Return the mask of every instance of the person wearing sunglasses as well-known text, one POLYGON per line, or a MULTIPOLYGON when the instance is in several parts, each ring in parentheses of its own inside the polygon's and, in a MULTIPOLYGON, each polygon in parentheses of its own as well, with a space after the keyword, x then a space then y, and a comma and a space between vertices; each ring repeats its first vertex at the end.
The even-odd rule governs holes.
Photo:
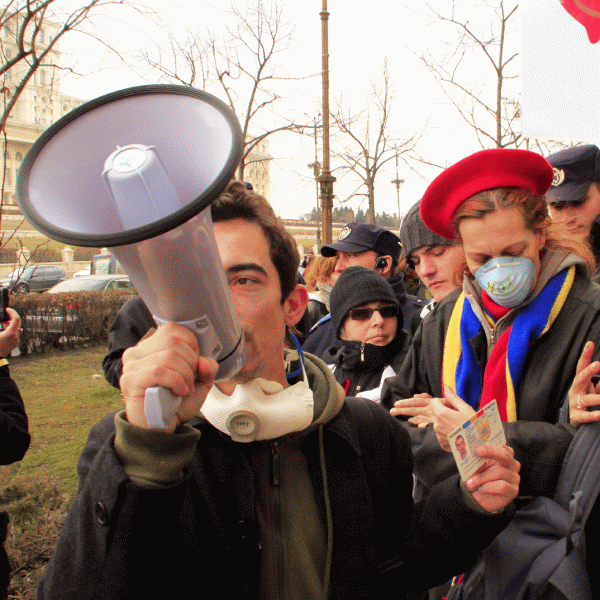
POLYGON ((325 360, 333 371, 334 376, 344 389, 347 395, 358 396, 378 401, 385 378, 396 375, 410 344, 410 336, 403 328, 403 319, 399 303, 390 284, 379 274, 361 266, 352 266, 343 271, 333 289, 330 298, 331 322, 337 338, 336 343, 327 350, 328 355, 325 360))

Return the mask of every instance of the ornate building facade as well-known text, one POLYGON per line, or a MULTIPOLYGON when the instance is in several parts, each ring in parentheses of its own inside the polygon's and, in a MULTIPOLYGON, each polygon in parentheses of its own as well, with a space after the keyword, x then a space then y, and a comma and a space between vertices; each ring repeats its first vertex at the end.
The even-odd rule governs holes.
POLYGON ((271 181, 270 168, 272 157, 270 153, 270 144, 268 139, 262 139, 248 156, 244 171, 244 180, 250 182, 256 192, 264 196, 267 200, 271 201, 271 181))
MULTIPOLYGON (((0 145, 4 159, 5 170, 2 191, 2 212, 4 216, 20 216, 16 201, 15 187, 18 170, 26 153, 42 132, 50 125, 84 101, 61 93, 60 88, 59 70, 61 55, 58 41, 47 54, 42 63, 24 88, 9 115, 5 129, 5 136, 0 136, 0 145)), ((0 99, 6 106, 16 89, 21 83, 28 67, 25 62, 19 62, 10 68, 6 68, 17 52, 17 38, 20 32, 20 24, 15 17, 12 21, 8 21, 0 30, 0 60, 4 66, 0 99)), ((45 20, 35 35, 36 41, 42 49, 58 32, 58 26, 45 20)), ((34 39, 28 35, 24 38, 34 39)))

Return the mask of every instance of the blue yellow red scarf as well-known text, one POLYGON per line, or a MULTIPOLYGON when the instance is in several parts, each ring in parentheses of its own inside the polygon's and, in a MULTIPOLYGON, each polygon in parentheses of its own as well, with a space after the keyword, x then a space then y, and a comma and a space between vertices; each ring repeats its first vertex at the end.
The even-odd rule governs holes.
MULTIPOLYGON (((481 394, 480 408, 496 398, 502 421, 517 421, 517 410, 515 393, 530 344, 549 329, 563 307, 575 277, 575 266, 571 266, 552 277, 543 289, 515 318, 512 324, 497 340, 489 356, 484 372, 482 389, 480 368, 476 360, 474 349, 469 340, 478 334, 481 325, 463 291, 459 297, 451 316, 444 347, 442 381, 442 391, 447 384, 466 402, 476 409, 481 394)), ((496 325, 492 317, 485 314, 491 326, 496 325)))

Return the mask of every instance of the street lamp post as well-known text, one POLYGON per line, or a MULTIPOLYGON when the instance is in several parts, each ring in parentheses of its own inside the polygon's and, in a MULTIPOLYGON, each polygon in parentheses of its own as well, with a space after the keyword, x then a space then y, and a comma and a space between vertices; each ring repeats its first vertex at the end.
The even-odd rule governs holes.
POLYGON ((332 219, 333 197, 333 184, 336 179, 331 175, 330 166, 329 127, 329 78, 328 55, 328 23, 329 13, 327 10, 327 0, 322 0, 322 11, 320 14, 322 26, 322 77, 323 97, 322 101, 323 105, 323 167, 320 175, 318 181, 320 185, 321 193, 323 239, 324 244, 330 244, 332 241, 332 219))
POLYGON ((308 167, 313 169, 316 186, 316 204, 317 226, 316 237, 317 249, 320 250, 321 244, 321 222, 322 222, 319 203, 319 177, 321 173, 321 165, 318 159, 317 127, 317 118, 315 118, 314 123, 315 158, 314 162, 309 164, 308 167))
POLYGON ((406 181, 403 179, 399 179, 398 170, 398 154, 396 149, 396 179, 390 182, 395 185, 397 192, 398 214, 398 225, 400 228, 401 215, 400 192, 400 186, 406 181))

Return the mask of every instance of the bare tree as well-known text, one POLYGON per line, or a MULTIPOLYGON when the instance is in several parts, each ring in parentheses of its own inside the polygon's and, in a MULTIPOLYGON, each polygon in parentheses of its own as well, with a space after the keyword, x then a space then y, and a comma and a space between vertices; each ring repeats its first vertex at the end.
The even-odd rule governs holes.
POLYGON ((420 137, 420 132, 414 133, 411 137, 403 139, 389 129, 395 95, 386 59, 381 69, 381 76, 377 81, 370 80, 365 99, 365 108, 354 114, 349 105, 345 107, 342 99, 337 99, 335 111, 332 115, 333 125, 338 131, 331 151, 333 156, 344 164, 335 170, 346 172, 350 172, 357 176, 361 182, 359 189, 368 198, 368 207, 367 218, 370 223, 375 223, 375 184, 377 175, 387 163, 397 157, 411 153, 420 137))
POLYGON ((92 0, 68 10, 64 10, 64 3, 60 4, 58 0, 29 0, 25 1, 11 0, 0 12, 0 75, 3 79, 4 104, 0 119, 0 129, 4 130, 9 116, 26 85, 30 83, 36 72, 42 67, 49 67, 53 70, 49 77, 53 77, 55 69, 65 69, 65 65, 58 65, 53 54, 56 45, 67 32, 77 30, 90 16, 92 12, 107 5, 122 5, 126 0, 92 0))
MULTIPOLYGON (((36 84, 44 100, 48 100, 47 95, 52 95, 58 71, 69 71, 69 65, 60 64, 58 49, 59 42, 68 32, 80 31, 83 24, 107 5, 123 5, 126 0, 88 0, 80 4, 54 0, 10 0, 0 11, 0 91, 2 95, 0 105, 0 130, 3 141, 3 169, 0 193, 0 221, 5 200, 5 189, 14 187, 14 182, 7 171, 7 148, 11 140, 7 129, 16 119, 9 120, 17 113, 18 102, 28 86, 36 84)), ((46 125, 53 121, 48 102, 44 109, 49 113, 42 118, 38 118, 24 109, 20 109, 24 114, 17 116, 18 121, 41 133, 46 125)), ((0 236, 0 245, 6 243, 3 232, 0 236)), ((55 114, 60 117, 60 108, 56 107, 55 114)))
POLYGON ((188 27, 186 35, 182 36, 172 31, 168 32, 166 46, 143 50, 139 56, 142 64, 152 72, 158 72, 162 81, 173 82, 206 90, 220 89, 230 107, 240 122, 245 142, 244 154, 238 170, 238 178, 243 180, 244 168, 252 161, 251 154, 264 139, 279 131, 302 131, 306 128, 310 128, 310 124, 297 124, 292 120, 272 114, 274 104, 284 98, 278 90, 286 83, 299 78, 283 75, 283 65, 278 61, 293 45, 294 26, 284 19, 282 3, 265 0, 256 0, 242 8, 233 3, 225 13, 224 33, 218 33, 212 28, 203 33, 188 27))
POLYGON ((442 43, 446 46, 446 51, 434 53, 428 50, 420 54, 420 59, 439 84, 445 95, 466 125, 473 130, 480 145, 484 148, 494 145, 498 147, 519 146, 524 142, 520 130, 520 107, 517 95, 509 95, 508 84, 518 78, 517 52, 513 50, 510 41, 511 28, 518 7, 513 0, 486 0, 468 13, 469 8, 455 0, 444 4, 448 8, 440 9, 438 4, 422 0, 428 15, 435 22, 446 24, 452 33, 451 38, 442 43))

